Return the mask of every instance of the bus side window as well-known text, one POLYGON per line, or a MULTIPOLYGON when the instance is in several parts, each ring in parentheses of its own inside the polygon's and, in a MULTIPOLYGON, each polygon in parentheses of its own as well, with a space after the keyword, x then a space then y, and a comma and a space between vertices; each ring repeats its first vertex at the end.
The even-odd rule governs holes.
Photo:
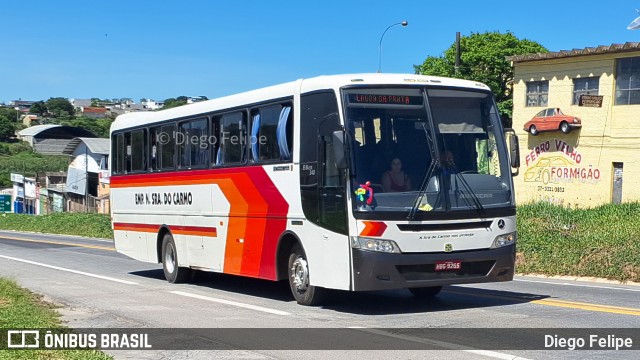
POLYGON ((131 156, 132 156, 131 134, 131 132, 127 132, 124 134, 125 156, 125 165, 124 172, 129 174, 132 170, 131 156))
POLYGON ((145 170, 146 165, 145 162, 145 145, 144 141, 145 137, 145 130, 136 130, 131 133, 131 141, 130 172, 139 172, 145 170))
POLYGON ((289 118, 291 117, 290 106, 284 106, 280 104, 263 107, 253 112, 251 117, 252 121, 250 138, 252 161, 256 162, 267 161, 290 160, 290 147, 292 136, 289 118))
POLYGON ((278 119, 277 132, 277 138, 281 160, 291 160, 291 153, 293 138, 293 123, 292 119, 293 115, 292 108, 289 104, 288 106, 283 106, 278 119))
POLYGON ((124 173, 123 167, 124 165, 124 138, 123 134, 118 134, 113 136, 112 143, 111 169, 113 174, 120 174, 124 173))
POLYGON ((191 136, 190 147, 191 167, 206 167, 209 163, 209 153, 208 130, 208 118, 203 118, 191 121, 190 136, 191 136))
POLYGON ((178 166, 180 168, 188 168, 191 166, 190 143, 191 134, 190 131, 190 122, 186 121, 179 124, 179 129, 177 138, 177 142, 179 153, 178 157, 179 161, 178 166))
POLYGON ((173 170, 175 167, 175 158, 176 150, 175 146, 176 142, 175 140, 177 128, 175 124, 170 124, 162 126, 161 131, 158 142, 160 145, 159 154, 160 162, 160 166, 162 170, 173 170))
POLYGON ((238 112, 234 113, 223 115, 220 122, 221 122, 220 136, 218 138, 220 145, 217 156, 217 165, 239 164, 244 162, 246 151, 245 147, 246 143, 246 139, 244 139, 244 135, 246 132, 246 124, 244 112, 238 112))
POLYGON ((155 171, 159 170, 158 156, 159 152, 159 145, 158 140, 160 131, 160 127, 154 127, 149 130, 149 159, 150 157, 149 166, 149 171, 155 171))

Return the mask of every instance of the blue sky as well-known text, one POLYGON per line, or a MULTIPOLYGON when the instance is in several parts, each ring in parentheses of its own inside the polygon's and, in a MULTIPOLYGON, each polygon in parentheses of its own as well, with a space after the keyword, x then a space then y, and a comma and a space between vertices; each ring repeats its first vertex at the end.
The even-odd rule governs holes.
POLYGON ((578 1, 540 0, 533 2, 487 0, 481 1, 448 1, 414 0, 378 1, 371 0, 273 1, 242 0, 212 1, 199 0, 187 1, 144 0, 128 1, 27 1, 8 1, 1 4, 0 101, 47 99, 51 97, 88 98, 132 98, 137 102, 142 96, 158 100, 181 95, 205 95, 212 98, 302 78, 329 74, 375 72, 378 66, 380 36, 387 26, 405 20, 409 22, 408 28, 397 26, 389 30, 383 40, 382 72, 413 73, 413 64, 420 64, 428 55, 439 56, 455 40, 455 32, 511 31, 518 37, 537 41, 552 51, 640 40, 640 30, 630 31, 625 28, 637 16, 640 0, 578 1))

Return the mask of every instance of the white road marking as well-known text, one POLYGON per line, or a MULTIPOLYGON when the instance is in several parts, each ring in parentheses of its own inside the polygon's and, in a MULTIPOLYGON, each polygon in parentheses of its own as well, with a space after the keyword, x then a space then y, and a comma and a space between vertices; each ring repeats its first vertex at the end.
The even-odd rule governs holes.
POLYGON ((508 360, 529 360, 531 359, 516 356, 504 353, 486 350, 462 350, 462 351, 475 354, 494 358, 508 360))
POLYGON ((395 338, 417 342, 424 344, 433 345, 449 349, 456 350, 499 359, 520 360, 529 360, 531 359, 524 358, 509 354, 494 351, 474 349, 463 345, 455 344, 438 340, 434 340, 430 339, 401 334, 396 334, 379 329, 367 328, 360 328, 350 327, 358 330, 395 338))
POLYGON ((557 282, 547 281, 535 280, 517 279, 513 279, 513 281, 537 283, 556 285, 561 285, 581 287, 592 288, 606 289, 613 290, 627 291, 636 292, 640 292, 640 289, 634 289, 618 287, 605 286, 593 285, 579 284, 564 282, 557 282))
POLYGON ((272 309, 254 305, 248 304, 227 300, 210 297, 181 291, 170 291, 170 293, 187 297, 219 303, 239 307, 259 311, 277 315, 291 315, 290 313, 283 311, 272 309))
POLYGON ((129 285, 136 285, 139 283, 114 278, 85 272, 46 264, 18 258, 2 255, 0 255, 0 258, 16 261, 20 262, 34 265, 48 268, 56 270, 68 272, 77 274, 96 278, 111 281, 129 285))

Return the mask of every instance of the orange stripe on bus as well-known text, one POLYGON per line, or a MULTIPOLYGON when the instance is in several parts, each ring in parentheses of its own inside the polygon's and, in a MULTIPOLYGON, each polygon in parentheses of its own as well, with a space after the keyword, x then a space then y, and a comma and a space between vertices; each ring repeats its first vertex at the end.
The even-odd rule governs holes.
POLYGON ((220 179, 217 183, 230 205, 230 214, 237 215, 229 218, 228 223, 223 272, 229 274, 241 274, 241 270, 242 256, 244 244, 246 225, 246 220, 245 215, 248 211, 248 205, 237 186, 231 179, 220 179))
POLYGON ((243 194, 247 195, 245 198, 249 204, 250 213, 256 217, 247 218, 246 231, 241 263, 241 274, 255 277, 259 276, 262 254, 262 250, 265 236, 266 216, 268 208, 268 204, 260 194, 255 183, 249 178, 248 174, 239 174, 235 182, 238 187, 243 190, 243 194))

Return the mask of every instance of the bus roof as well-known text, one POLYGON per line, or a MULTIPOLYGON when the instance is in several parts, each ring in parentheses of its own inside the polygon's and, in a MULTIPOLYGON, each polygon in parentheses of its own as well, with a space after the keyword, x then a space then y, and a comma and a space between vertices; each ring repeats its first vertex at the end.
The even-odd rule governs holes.
POLYGON ((320 90, 329 89, 337 90, 342 87, 352 85, 416 85, 449 86, 475 89, 490 90, 488 86, 479 82, 459 79, 409 74, 384 74, 374 73, 372 74, 353 74, 322 76, 294 81, 228 96, 199 102, 165 110, 129 113, 118 116, 111 127, 111 131, 140 126, 168 120, 196 116, 230 108, 281 98, 289 97, 298 92, 303 93, 320 90))

